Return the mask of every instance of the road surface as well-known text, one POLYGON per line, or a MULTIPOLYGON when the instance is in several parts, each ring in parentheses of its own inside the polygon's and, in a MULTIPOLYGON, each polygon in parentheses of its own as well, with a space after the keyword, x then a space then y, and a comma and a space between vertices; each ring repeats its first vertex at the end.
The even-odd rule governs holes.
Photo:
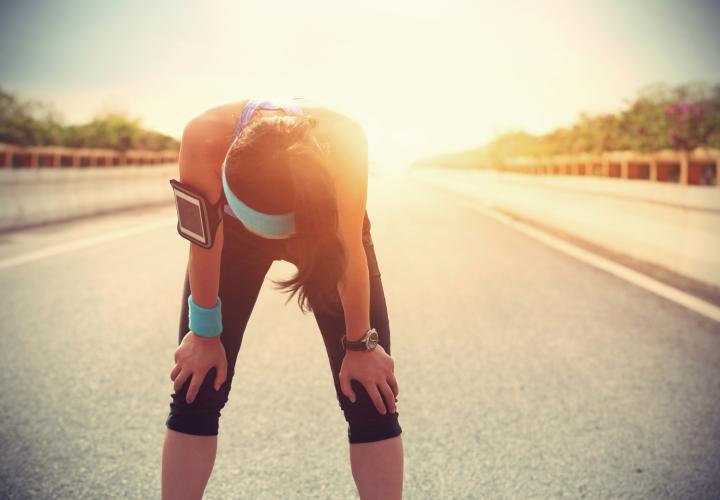
MULTIPOLYGON (((400 389, 398 406, 405 450, 405 499, 532 498, 711 498, 720 496, 720 324, 565 255, 463 205, 444 192, 400 178, 371 178, 368 209, 390 316, 392 347, 400 389)), ((0 236, 0 281, 2 288, 0 351, 0 498, 159 498, 161 447, 172 384, 170 379, 188 244, 176 234, 171 207, 105 216, 0 236)), ((205 499, 311 498, 355 498, 356 492, 349 469, 345 422, 337 404, 324 348, 312 314, 305 315, 268 281, 291 275, 295 268, 283 261, 272 266, 246 332, 229 401, 221 419, 218 456, 205 499)))

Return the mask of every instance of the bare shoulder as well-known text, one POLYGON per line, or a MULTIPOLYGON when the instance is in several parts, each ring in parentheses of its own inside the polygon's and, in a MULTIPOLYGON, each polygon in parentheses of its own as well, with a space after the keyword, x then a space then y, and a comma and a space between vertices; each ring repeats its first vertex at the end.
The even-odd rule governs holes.
POLYGON ((179 160, 179 169, 180 181, 198 190, 212 203, 219 199, 222 193, 221 172, 221 166, 232 140, 232 135, 237 115, 244 105, 245 101, 210 108, 200 113, 188 121, 184 128, 181 142, 179 160))
POLYGON ((327 107, 309 107, 302 107, 306 113, 318 119, 318 139, 328 147, 328 166, 335 185, 338 216, 338 231, 345 247, 353 251, 362 252, 363 244, 361 235, 366 211, 368 179, 368 148, 366 135, 363 126, 349 115, 327 107))
POLYGON ((314 102, 306 104, 302 104, 303 112, 318 119, 318 129, 320 133, 324 134, 331 139, 337 139, 349 134, 364 135, 364 130, 359 121, 345 113, 327 106, 326 106, 314 102))
POLYGON ((224 104, 207 109, 192 118, 185 126, 183 132, 183 141, 187 141, 190 145, 201 148, 210 153, 216 148, 222 150, 228 147, 232 139, 232 134, 236 122, 247 100, 234 103, 224 104))
POLYGON ((340 111, 324 106, 303 106, 304 113, 315 117, 318 121, 316 132, 316 138, 322 143, 328 147, 328 153, 333 176, 338 179, 343 178, 355 179, 359 176, 367 176, 367 137, 363 126, 358 120, 340 111))

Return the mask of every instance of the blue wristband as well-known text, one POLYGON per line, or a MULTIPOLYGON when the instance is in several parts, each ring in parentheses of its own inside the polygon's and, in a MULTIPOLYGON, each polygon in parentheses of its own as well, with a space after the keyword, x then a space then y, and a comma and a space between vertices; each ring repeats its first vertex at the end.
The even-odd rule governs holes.
POLYGON ((222 330, 221 311, 221 301, 219 296, 216 305, 212 308, 206 308, 198 305, 193 301, 192 294, 188 296, 189 315, 189 329, 196 334, 205 337, 215 337, 221 334, 222 330))

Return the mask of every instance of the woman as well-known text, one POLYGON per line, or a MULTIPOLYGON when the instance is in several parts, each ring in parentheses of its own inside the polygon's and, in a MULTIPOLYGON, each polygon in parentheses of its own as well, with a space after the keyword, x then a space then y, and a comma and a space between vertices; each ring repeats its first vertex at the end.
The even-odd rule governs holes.
POLYGON ((402 497, 403 453, 396 403, 398 391, 390 349, 390 332, 385 300, 366 209, 368 175, 366 138, 361 127, 348 117, 324 107, 294 100, 284 106, 270 101, 247 100, 210 109, 194 119, 184 128, 179 161, 180 181, 202 195, 210 203, 224 207, 212 248, 190 244, 175 365, 169 375, 174 385, 163 450, 162 483, 163 499, 201 498, 215 462, 220 411, 228 399, 236 361, 246 326, 266 273, 274 260, 285 260, 297 265, 297 275, 276 285, 296 296, 302 313, 313 311, 325 344, 339 404, 347 423, 352 473, 362 499, 402 497))

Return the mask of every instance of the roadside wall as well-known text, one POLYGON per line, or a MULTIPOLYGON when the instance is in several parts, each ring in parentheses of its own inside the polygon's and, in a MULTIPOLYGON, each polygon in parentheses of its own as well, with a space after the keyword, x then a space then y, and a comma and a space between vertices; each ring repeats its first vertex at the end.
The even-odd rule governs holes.
POLYGON ((172 192, 168 180, 178 176, 177 164, 145 166, 97 167, 58 169, 0 169, 0 231, 8 230, 83 216, 140 206, 173 203, 172 192))
POLYGON ((665 267, 675 272, 720 287, 720 188, 712 186, 695 186, 660 183, 651 181, 569 176, 540 176, 492 171, 466 171, 442 169, 418 169, 410 172, 410 176, 451 190, 560 230, 615 251, 665 267))

